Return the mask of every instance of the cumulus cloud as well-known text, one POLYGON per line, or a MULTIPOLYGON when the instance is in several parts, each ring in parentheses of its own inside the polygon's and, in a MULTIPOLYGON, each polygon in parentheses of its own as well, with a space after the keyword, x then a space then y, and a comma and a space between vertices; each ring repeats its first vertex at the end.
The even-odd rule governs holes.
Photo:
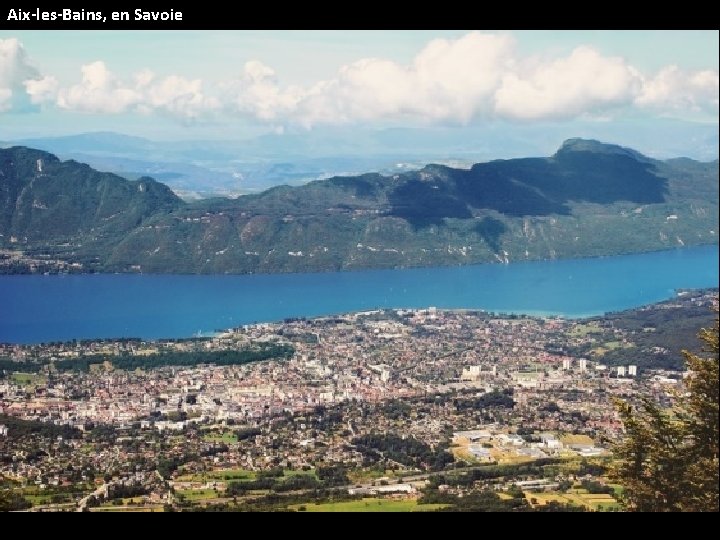
POLYGON ((20 41, 14 38, 0 39, 0 111, 17 110, 27 110, 31 104, 29 96, 25 90, 25 81, 34 81, 41 78, 37 69, 31 65, 26 52, 20 41))
POLYGON ((150 70, 144 70, 135 74, 132 82, 124 82, 112 73, 103 62, 98 61, 81 67, 82 77, 81 83, 59 91, 57 97, 57 104, 60 108, 89 113, 114 114, 132 111, 148 114, 157 111, 185 118, 193 118, 208 110, 218 108, 220 104, 216 98, 206 97, 203 93, 201 79, 191 80, 174 75, 158 79, 150 70))
POLYGON ((526 121, 583 117, 606 118, 633 107, 657 114, 683 114, 689 111, 718 116, 718 71, 685 71, 671 65, 654 74, 645 74, 620 57, 606 56, 591 47, 579 46, 563 57, 524 56, 518 53, 511 35, 471 32, 457 39, 432 39, 407 65, 383 58, 365 58, 340 67, 334 77, 305 86, 283 85, 273 68, 253 59, 243 64, 237 75, 207 90, 202 80, 175 75, 160 77, 145 69, 126 80, 117 77, 102 60, 82 66, 80 82, 62 86, 52 74, 41 74, 29 63, 22 45, 16 39, 0 40, 0 111, 21 109, 23 105, 56 106, 64 110, 100 114, 117 114, 132 112, 165 114, 185 119, 215 116, 248 118, 275 126, 295 124, 311 127, 315 125, 395 120, 425 123, 466 123, 496 118, 526 121))
POLYGON ((437 39, 427 44, 407 66, 382 58, 363 59, 340 68, 335 77, 304 88, 291 87, 282 89, 272 69, 257 62, 248 62, 243 73, 232 87, 235 92, 228 103, 232 112, 248 115, 261 120, 283 121, 305 125, 368 122, 393 119, 425 122, 466 124, 479 119, 497 118, 517 120, 570 119, 578 117, 608 118, 615 111, 629 107, 652 107, 680 112, 689 109, 717 113, 718 75, 714 70, 680 74, 675 67, 664 70, 654 77, 647 77, 623 58, 606 56, 591 47, 578 46, 568 56, 557 58, 527 58, 518 54, 512 36, 472 32, 456 40, 437 39))
POLYGON ((637 106, 663 110, 678 111, 687 110, 696 112, 701 111, 718 114, 719 80, 718 72, 707 70, 692 73, 682 70, 676 66, 668 66, 661 70, 653 77, 645 80, 641 91, 635 101, 637 106))
POLYGON ((159 79, 141 74, 136 89, 140 94, 142 106, 151 110, 161 111, 176 116, 187 118, 195 118, 206 112, 219 108, 220 104, 217 98, 206 96, 203 91, 203 85, 200 79, 190 80, 183 77, 174 75, 159 79))
POLYGON ((507 36, 471 33, 457 40, 437 39, 430 42, 415 58, 411 65, 405 66, 389 60, 377 58, 362 59, 340 68, 335 79, 319 82, 307 88, 291 87, 284 89, 279 85, 272 69, 257 62, 248 62, 242 75, 233 87, 235 94, 231 102, 239 113, 252 113, 259 119, 296 121, 308 126, 319 123, 337 123, 395 118, 428 121, 450 121, 466 123, 479 114, 490 114, 492 110, 492 97, 501 79, 503 72, 513 65, 513 40, 507 36))
POLYGON ((81 82, 68 88, 60 90, 57 99, 58 106, 63 109, 68 109, 79 112, 116 114, 125 112, 140 102, 140 94, 134 89, 125 87, 110 71, 102 60, 81 67, 82 77, 81 82))
POLYGON ((615 106, 630 104, 642 85, 640 73, 621 59, 604 57, 591 48, 582 46, 575 49, 568 57, 539 65, 525 73, 521 71, 508 73, 495 93, 495 110, 498 115, 519 119, 556 118, 570 118, 615 106))
POLYGON ((39 79, 30 79, 23 82, 26 91, 32 103, 37 104, 50 103, 55 101, 59 86, 57 79, 53 76, 45 76, 39 79))
POLYGON ((230 111, 247 115, 265 121, 283 120, 296 109, 303 92, 299 87, 293 86, 281 89, 273 69, 258 61, 250 61, 245 63, 239 78, 224 85, 224 101, 230 111))

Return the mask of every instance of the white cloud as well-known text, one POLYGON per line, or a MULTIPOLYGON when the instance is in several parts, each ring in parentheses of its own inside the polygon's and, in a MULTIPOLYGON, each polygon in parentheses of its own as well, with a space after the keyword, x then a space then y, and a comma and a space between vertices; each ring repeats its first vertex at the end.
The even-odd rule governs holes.
POLYGON ((664 68, 653 77, 645 81, 642 89, 635 101, 637 106, 669 111, 703 111, 717 115, 718 111, 719 79, 718 72, 709 70, 690 73, 682 70, 676 66, 669 66, 664 68))
POLYGON ((717 72, 707 71, 684 74, 680 79, 684 85, 672 84, 668 86, 662 77, 647 79, 623 58, 604 56, 593 48, 581 45, 565 57, 548 59, 528 58, 518 55, 512 38, 506 35, 472 32, 456 40, 437 39, 427 44, 407 66, 381 58, 363 59, 340 68, 336 76, 306 88, 281 88, 272 69, 257 62, 248 62, 243 75, 231 86, 235 92, 230 100, 230 111, 252 116, 256 119, 297 123, 305 126, 398 119, 430 123, 434 122, 466 124, 478 119, 491 118, 522 120, 589 118, 611 118, 612 114, 623 108, 653 104, 661 108, 680 109, 689 107, 717 113, 717 72))
POLYGON ((57 79, 53 76, 45 76, 39 79, 32 79, 24 81, 23 84, 26 92, 29 96, 32 103, 37 104, 49 103, 55 101, 57 94, 59 85, 57 79))
POLYGON ((294 121, 310 126, 317 123, 337 123, 395 118, 404 118, 423 121, 452 121, 466 123, 479 114, 488 114, 492 107, 492 95, 500 81, 503 71, 513 64, 513 41, 509 36, 487 35, 473 32, 457 40, 434 39, 418 54, 411 65, 404 66, 390 60, 375 58, 363 59, 340 68, 335 79, 319 82, 305 89, 297 87, 280 88, 272 69, 257 62, 247 62, 243 74, 233 87, 236 93, 232 101, 238 112, 254 114, 258 119, 294 121))
POLYGON ((162 111, 177 116, 185 118, 194 118, 208 111, 219 108, 220 104, 218 98, 204 96, 201 79, 191 80, 178 76, 172 75, 159 80, 141 78, 140 83, 137 90, 142 92, 142 105, 152 110, 162 111))
POLYGON ((243 70, 239 78, 224 85, 224 101, 230 111, 266 121, 285 120, 289 114, 296 110, 302 91, 297 87, 291 86, 283 90, 279 85, 274 70, 258 61, 250 61, 244 64, 243 70))
POLYGON ((11 106, 11 101, 13 93, 10 89, 6 88, 0 88, 0 112, 4 112, 10 109, 12 105, 11 106))
POLYGON ((28 109, 31 104, 30 98, 25 90, 25 82, 40 79, 40 75, 37 69, 30 64, 25 50, 20 41, 14 38, 0 39, 0 112, 14 109, 19 110, 28 109))
POLYGON ((38 73, 36 69, 29 64, 27 58, 27 54, 19 40, 13 38, 8 39, 0 39, 0 86, 5 87, 19 86, 25 80, 37 77, 38 73))
POLYGON ((205 112, 219 107, 219 102, 216 98, 208 97, 203 94, 201 80, 191 80, 172 75, 158 80, 150 70, 144 70, 135 74, 132 82, 126 83, 114 75, 103 62, 99 61, 82 66, 82 80, 79 84, 58 91, 57 104, 60 108, 81 112, 104 114, 115 114, 133 111, 149 114, 153 112, 162 112, 184 118, 193 118, 205 112))
POLYGON ((160 78, 148 70, 140 71, 126 81, 116 76, 101 60, 81 67, 81 81, 62 86, 52 74, 42 74, 30 64, 21 43, 15 39, 0 40, 0 111, 55 106, 65 110, 98 114, 159 113, 190 120, 214 115, 249 118, 275 126, 297 124, 309 127, 313 125, 396 120, 425 123, 465 123, 496 118, 524 121, 547 119, 608 118, 634 107, 652 114, 683 114, 689 111, 716 117, 718 113, 718 72, 712 70, 688 72, 671 65, 651 76, 643 73, 622 58, 605 56, 588 46, 579 46, 565 57, 526 57, 518 53, 510 35, 472 32, 454 40, 440 39, 429 42, 407 65, 383 58, 365 58, 340 67, 334 77, 304 87, 282 85, 274 69, 254 59, 245 63, 237 76, 207 89, 202 80, 175 75, 160 78))
POLYGON ((102 60, 81 67, 82 77, 81 82, 66 89, 61 89, 58 95, 57 103, 60 108, 81 112, 114 114, 127 112, 130 108, 140 103, 142 97, 135 89, 123 87, 122 83, 113 75, 102 60))
POLYGON ((538 65, 526 73, 522 70, 506 74, 495 94, 495 111, 498 115, 518 119, 559 118, 572 118, 580 115, 631 103, 641 86, 640 74, 622 59, 604 57, 589 47, 578 47, 568 57, 538 65))

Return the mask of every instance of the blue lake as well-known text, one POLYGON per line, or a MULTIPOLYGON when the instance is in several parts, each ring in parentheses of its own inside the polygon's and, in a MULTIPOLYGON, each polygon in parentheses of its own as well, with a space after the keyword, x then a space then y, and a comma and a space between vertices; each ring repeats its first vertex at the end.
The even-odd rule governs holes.
POLYGON ((308 317, 385 307, 414 308, 433 306, 444 308, 474 308, 503 313, 550 314, 568 317, 582 317, 630 308, 670 298, 678 288, 718 287, 718 245, 711 245, 634 255, 554 261, 435 268, 303 274, 225 276, 150 275, 13 276, 0 276, 0 342, 31 343, 87 338, 118 337, 186 337, 249 323, 275 321, 291 317, 308 317))

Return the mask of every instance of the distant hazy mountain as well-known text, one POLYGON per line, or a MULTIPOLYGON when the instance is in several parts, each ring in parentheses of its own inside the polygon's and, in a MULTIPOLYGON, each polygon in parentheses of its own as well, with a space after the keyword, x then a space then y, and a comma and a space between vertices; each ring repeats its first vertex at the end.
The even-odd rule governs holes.
POLYGON ((82 263, 87 270, 204 273, 286 272, 496 262, 616 254, 718 242, 718 162, 703 163, 687 159, 656 161, 628 148, 582 139, 568 139, 552 157, 497 160, 460 169, 437 165, 389 176, 370 174, 330 178, 295 187, 284 186, 234 199, 213 199, 184 203, 165 186, 146 177, 133 182, 74 162, 62 162, 48 153, 17 147, 0 151, 0 246, 82 263))
MULTIPOLYGON (((309 181, 333 176, 359 174, 372 171, 387 174, 419 169, 428 163, 468 166, 493 159, 549 155, 567 138, 567 126, 561 123, 513 124, 490 123, 477 126, 369 129, 357 126, 288 130, 240 141, 156 141, 114 133, 90 133, 70 136, 37 138, 6 142, 4 146, 25 146, 48 151, 63 159, 76 159, 100 170, 108 170, 131 179, 148 175, 164 182, 177 193, 187 198, 217 195, 228 196, 259 192, 276 185, 301 185, 309 181)), ((718 126, 666 119, 651 121, 576 122, 574 134, 587 138, 617 141, 626 146, 637 148, 650 157, 666 159, 681 156, 707 161, 718 158, 718 126)))

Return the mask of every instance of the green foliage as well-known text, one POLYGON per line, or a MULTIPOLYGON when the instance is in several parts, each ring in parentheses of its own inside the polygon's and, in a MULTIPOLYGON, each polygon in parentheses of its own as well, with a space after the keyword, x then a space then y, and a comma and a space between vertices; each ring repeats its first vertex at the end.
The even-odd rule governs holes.
POLYGON ((391 460, 407 466, 421 469, 440 470, 454 461, 454 457, 441 446, 434 449, 427 444, 412 437, 403 438, 392 434, 368 434, 355 438, 352 442, 361 453, 372 463, 382 459, 391 460))
POLYGON ((20 510, 24 510, 32 507, 32 504, 20 495, 11 491, 0 490, 0 512, 4 512, 20 510))
POLYGON ((109 490, 107 499, 117 499, 132 498, 138 496, 147 495, 149 492, 148 488, 139 484, 124 485, 118 484, 112 486, 109 490))
POLYGON ((445 512, 526 512, 585 511, 582 507, 568 505, 555 502, 533 507, 528 504, 522 490, 512 490, 508 493, 511 498, 501 498, 496 492, 489 490, 474 490, 460 497, 446 492, 440 492, 431 485, 417 502, 421 504, 445 504, 449 506, 438 510, 445 512))
MULTIPOLYGON (((600 360, 609 366, 635 364, 641 369, 683 369, 684 357, 678 352, 694 343, 699 331, 713 324, 714 316, 706 307, 689 305, 685 303, 677 308, 667 304, 663 309, 638 309, 609 314, 599 319, 591 319, 589 323, 596 321, 604 327, 594 336, 597 342, 569 350, 571 354, 577 357, 587 356, 592 349, 605 342, 609 342, 615 339, 613 332, 616 328, 632 334, 630 338, 634 346, 630 347, 619 347, 606 350, 600 360)), ((664 302, 672 305, 675 300, 664 302)))
POLYGON ((586 490, 591 494, 614 494, 614 489, 610 486, 601 483, 597 481, 589 480, 581 480, 581 487, 586 490))
POLYGON ((645 397, 637 408, 626 402, 616 403, 626 430, 625 438, 614 448, 618 463, 613 475, 624 486, 623 497, 628 509, 642 511, 718 511, 719 480, 718 433, 718 385, 718 324, 717 319, 713 328, 701 332, 700 337, 706 345, 707 356, 684 351, 690 375, 685 379, 686 394, 677 396, 677 404, 669 410, 662 410, 651 398, 645 397))
POLYGON ((330 466, 318 469, 317 479, 314 474, 301 474, 285 475, 285 471, 279 467, 257 473, 255 480, 229 482, 227 486, 227 496, 241 496, 253 491, 262 490, 269 490, 275 493, 281 493, 302 490, 318 490, 332 486, 345 485, 349 483, 344 466, 330 466))
POLYGON ((346 485, 350 483, 347 473, 347 469, 341 465, 329 465, 322 467, 318 467, 317 474, 318 479, 325 485, 329 487, 346 485))
POLYGON ((548 476, 551 471, 561 460, 553 458, 542 458, 531 463, 502 465, 489 465, 462 471, 448 473, 431 477, 431 485, 435 485, 448 484, 454 486, 472 486, 477 480, 484 480, 499 479, 510 480, 517 478, 532 476, 548 476))
MULTIPOLYGON (((146 178, 131 182, 72 161, 62 162, 50 154, 20 147, 0 151, 0 247, 19 249, 37 261, 35 270, 54 271, 47 258, 80 263, 83 271, 182 273, 263 273, 400 267, 497 262, 496 255, 506 250, 510 261, 617 254, 717 242, 710 230, 718 231, 718 163, 703 164, 687 160, 655 161, 625 149, 592 141, 570 140, 552 158, 515 159, 478 164, 467 170, 431 165, 422 170, 385 177, 376 174, 333 178, 295 187, 282 186, 236 199, 211 199, 184 204, 164 185, 146 178), (37 159, 43 160, 42 173, 37 170, 37 159)), ((31 271, 29 262, 0 265, 3 273, 31 271)))
POLYGON ((235 435, 238 441, 241 441, 249 439, 253 439, 257 436, 261 434, 261 430, 258 428, 246 428, 235 431, 235 435))
MULTIPOLYGON (((115 369, 130 371, 137 369, 149 370, 169 366, 196 366, 202 364, 209 364, 221 366, 240 365, 273 359, 286 360, 292 357, 294 350, 291 346, 283 344, 264 344, 241 350, 197 351, 168 352, 141 356, 135 355, 113 356, 89 356, 68 360, 57 361, 52 364, 55 369, 60 372, 76 371, 89 372, 90 366, 109 361, 115 369)), ((49 360, 37 362, 17 362, 0 358, 0 370, 30 372, 36 373, 49 364, 49 360)))
POLYGON ((457 410, 472 409, 478 410, 492 407, 509 408, 513 408, 515 403, 512 397, 513 393, 512 389, 507 389, 502 391, 494 391, 484 394, 480 397, 458 398, 453 400, 453 404, 457 410))
POLYGON ((82 437, 82 432, 76 428, 66 425, 57 425, 45 422, 38 421, 24 420, 10 415, 0 414, 0 424, 4 424, 8 429, 8 436, 14 439, 18 439, 30 436, 37 436, 49 439, 55 439, 60 436, 66 439, 78 439, 82 437))
POLYGON ((3 174, 0 184, 0 232, 7 238, 14 236, 25 239, 32 245, 43 245, 92 234, 94 242, 102 243, 114 241, 136 228, 153 215, 174 210, 182 205, 181 200, 166 186, 147 177, 131 182, 113 174, 95 171, 88 166, 71 160, 63 163, 51 154, 22 147, 0 149, 0 170, 3 174))

